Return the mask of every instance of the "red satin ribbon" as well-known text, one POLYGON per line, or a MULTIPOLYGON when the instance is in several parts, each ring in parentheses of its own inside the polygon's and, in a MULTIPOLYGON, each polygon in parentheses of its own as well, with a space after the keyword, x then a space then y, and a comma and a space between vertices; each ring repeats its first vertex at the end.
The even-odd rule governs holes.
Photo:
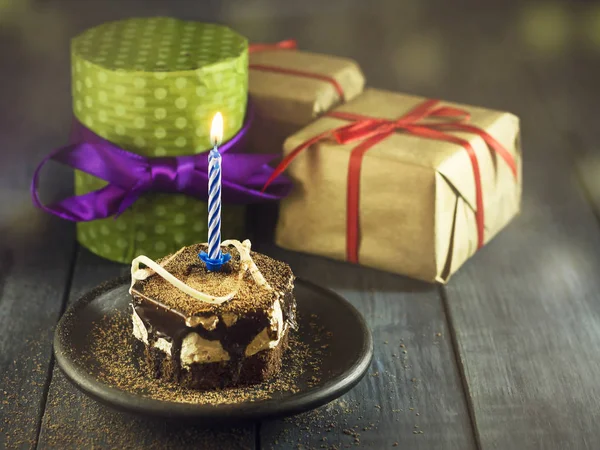
POLYGON ((431 99, 423 102, 403 116, 395 120, 377 118, 350 113, 333 111, 326 114, 331 117, 352 121, 352 123, 317 135, 297 147, 283 159, 265 184, 264 189, 280 174, 281 174, 298 154, 319 141, 332 138, 341 145, 362 140, 351 152, 348 172, 347 195, 347 231, 346 235, 347 261, 358 263, 359 237, 360 171, 365 153, 376 144, 395 132, 403 131, 415 136, 451 142, 463 146, 469 157, 475 182, 476 198, 476 221, 478 237, 478 248, 484 245, 484 209, 480 170, 476 154, 470 143, 466 140, 450 134, 446 131, 457 131, 477 134, 485 141, 489 148, 504 160, 517 180, 518 174, 517 165, 513 155, 486 131, 469 124, 470 115, 467 111, 447 106, 436 106, 440 101, 431 99), (447 118, 446 122, 434 122, 426 120, 433 118, 447 118))
POLYGON ((275 43, 270 43, 266 44, 262 43, 252 44, 249 45, 249 51, 250 53, 262 51, 275 50, 279 49, 296 50, 297 48, 297 41, 293 39, 289 39, 275 43))
MULTIPOLYGON (((341 101, 345 98, 343 89, 337 80, 329 76, 300 70, 290 69, 267 65, 257 64, 249 64, 249 69, 258 70, 284 74, 311 78, 330 83, 336 91, 341 101)), ((252 53, 264 51, 283 49, 284 50, 293 50, 297 49, 297 42, 294 40, 287 40, 272 44, 251 44, 249 47, 249 52, 252 53)))

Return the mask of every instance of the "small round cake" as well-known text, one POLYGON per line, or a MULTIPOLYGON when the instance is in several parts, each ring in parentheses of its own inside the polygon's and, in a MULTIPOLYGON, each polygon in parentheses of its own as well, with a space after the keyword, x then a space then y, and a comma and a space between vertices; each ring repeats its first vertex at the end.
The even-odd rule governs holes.
POLYGON ((198 254, 208 249, 205 244, 192 245, 155 262, 143 256, 134 259, 132 266, 132 323, 136 346, 143 349, 142 364, 153 377, 176 383, 184 387, 198 389, 220 388, 258 383, 268 379, 280 371, 282 358, 287 346, 290 329, 296 327, 295 317, 296 303, 293 293, 294 276, 288 264, 250 250, 250 241, 223 241, 223 251, 231 254, 231 259, 218 271, 208 271, 198 254))

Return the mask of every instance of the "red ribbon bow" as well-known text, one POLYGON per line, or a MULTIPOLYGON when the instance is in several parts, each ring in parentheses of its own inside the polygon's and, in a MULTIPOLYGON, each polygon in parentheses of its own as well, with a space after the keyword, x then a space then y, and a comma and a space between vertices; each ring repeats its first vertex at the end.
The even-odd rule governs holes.
POLYGON ((465 110, 444 106, 437 106, 440 101, 431 99, 424 101, 406 114, 395 120, 382 119, 345 112, 334 111, 324 114, 327 116, 349 121, 353 123, 317 135, 297 147, 283 159, 265 184, 264 189, 280 174, 281 174, 299 153, 319 141, 332 138, 341 145, 362 140, 352 151, 348 170, 347 207, 347 261, 358 263, 359 235, 359 211, 360 171, 364 154, 376 144, 395 132, 401 131, 420 137, 445 141, 461 145, 466 151, 469 157, 475 182, 476 198, 476 219, 478 238, 478 248, 484 245, 484 209, 480 170, 476 154, 471 144, 466 140, 448 133, 450 130, 477 134, 485 141, 489 148, 504 160, 517 180, 519 174, 514 156, 486 131, 467 123, 470 119, 470 114, 465 110), (427 120, 434 118, 449 119, 443 122, 427 120))
MULTIPOLYGON (((341 101, 345 98, 343 89, 337 80, 329 76, 310 72, 267 65, 257 64, 250 63, 249 68, 251 69, 298 76, 316 79, 330 83, 336 91, 341 101)), ((254 53, 263 51, 278 50, 297 50, 297 42, 294 40, 285 40, 272 44, 251 44, 249 47, 249 52, 254 53)))

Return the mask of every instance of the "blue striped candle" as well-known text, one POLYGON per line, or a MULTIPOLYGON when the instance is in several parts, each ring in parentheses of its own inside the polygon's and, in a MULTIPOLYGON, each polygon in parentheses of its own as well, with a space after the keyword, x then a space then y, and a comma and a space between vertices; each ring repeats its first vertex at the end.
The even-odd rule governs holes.
POLYGON ((215 259, 219 258, 221 252, 220 248, 221 240, 221 156, 218 150, 217 143, 210 152, 209 157, 209 212, 208 217, 209 255, 211 259, 215 259))
POLYGON ((208 204, 209 204, 208 223, 208 241, 209 249, 208 253, 202 252, 198 255, 206 264, 208 271, 217 271, 232 257, 227 253, 222 253, 221 248, 221 180, 221 156, 218 150, 218 146, 221 142, 223 134, 223 119, 221 113, 217 113, 213 119, 211 129, 211 142, 214 146, 209 155, 209 163, 208 167, 209 175, 208 189, 209 193, 208 204))

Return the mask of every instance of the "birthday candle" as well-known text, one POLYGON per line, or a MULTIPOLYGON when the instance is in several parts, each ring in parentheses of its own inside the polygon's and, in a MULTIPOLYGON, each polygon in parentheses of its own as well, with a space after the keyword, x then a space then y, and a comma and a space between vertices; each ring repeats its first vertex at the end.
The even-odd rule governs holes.
POLYGON ((209 155, 209 204, 208 229, 209 257, 215 260, 219 258, 221 254, 220 245, 221 247, 221 156, 218 150, 218 146, 221 142, 222 138, 223 120, 221 113, 217 113, 213 120, 211 128, 211 142, 214 146, 209 155))

